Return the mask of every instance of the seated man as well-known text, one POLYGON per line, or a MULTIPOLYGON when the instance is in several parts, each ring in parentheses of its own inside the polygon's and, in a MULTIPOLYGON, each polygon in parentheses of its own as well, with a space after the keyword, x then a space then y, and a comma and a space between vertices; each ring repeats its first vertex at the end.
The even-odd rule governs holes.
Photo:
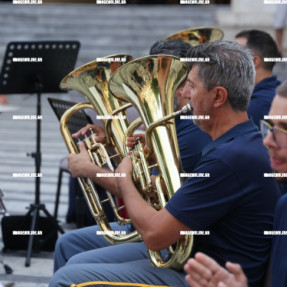
MULTIPOLYGON (((277 88, 277 94, 273 101, 269 115, 272 116, 277 116, 277 119, 271 119, 262 124, 262 134, 264 139, 263 143, 268 148, 272 167, 274 172, 283 174, 287 172, 287 121, 286 117, 287 113, 287 80, 277 88)), ((227 262, 226 265, 227 270, 222 267, 211 258, 201 253, 197 253, 194 259, 190 259, 185 266, 185 270, 188 274, 186 277, 187 282, 193 287, 198 278, 204 278, 208 284, 199 286, 220 287, 248 287, 246 278, 240 266, 240 265, 227 262)), ((272 281, 272 287, 283 287, 287 286, 287 234, 280 234, 273 237, 271 265, 272 281)), ((274 231, 286 231, 287 227, 287 193, 280 198, 277 204, 276 209, 274 223, 274 231)), ((286 177, 277 177, 278 181, 286 183, 287 179, 286 177)))
MULTIPOLYGON (((200 158, 201 151, 204 146, 211 142, 210 136, 194 125, 192 120, 181 120, 178 116, 175 120, 179 147, 183 169, 188 173, 192 171, 200 158)), ((66 234, 59 239, 56 248, 54 266, 55 271, 64 265, 71 256, 92 249, 92 248, 84 242, 91 242, 95 239, 93 235, 98 229, 97 225, 90 228, 73 231, 66 234), (73 243, 77 241, 77 245, 73 243)), ((190 45, 179 40, 166 41, 168 42, 157 41, 151 48, 150 53, 153 54, 168 54, 179 57, 185 57, 190 45)), ((105 130, 102 127, 94 125, 87 125, 72 136, 77 138, 89 134, 91 127, 97 134, 97 142, 104 142, 106 138, 105 130)), ((82 153, 74 156, 72 154, 69 158, 69 165, 71 173, 76 177, 79 171, 84 169, 83 165, 87 164, 82 159, 82 153)), ((182 96, 182 86, 177 91, 176 97, 180 105, 176 106, 181 109, 190 99, 189 92, 182 96)), ((99 184, 107 184, 107 178, 97 177, 93 180, 99 184)), ((107 171, 96 166, 95 167, 98 173, 108 172, 107 171)), ((88 156, 86 159, 89 164, 90 158, 88 156)), ((103 240, 105 245, 108 243, 103 238, 103 240)), ((100 240, 96 242, 102 244, 100 240)), ((129 230, 133 227, 128 226, 129 230)), ((129 119, 131 119, 130 114, 129 115, 129 119)))
MULTIPOLYGON (((194 120, 196 124, 214 140, 204 148, 202 157, 194 170, 195 173, 209 173, 210 177, 189 178, 170 200, 164 209, 157 211, 148 205, 139 194, 132 181, 132 167, 130 158, 125 158, 119 166, 117 172, 126 173, 126 177, 103 180, 102 184, 113 193, 123 198, 132 221, 145 243, 133 243, 111 246, 107 243, 101 246, 96 242, 102 239, 93 232, 94 240, 79 243, 86 244, 91 250, 74 255, 63 248, 57 249, 68 262, 54 274, 49 286, 67 286, 148 285, 186 286, 185 273, 169 269, 153 267, 147 258, 146 246, 153 250, 161 250, 176 242, 181 236, 180 231, 192 231, 209 230, 210 236, 196 236, 191 257, 199 250, 213 257, 222 264, 228 260, 239 262, 248 276, 249 286, 261 286, 262 274, 261 270, 266 267, 271 244, 263 235, 263 230, 271 230, 275 205, 279 196, 274 181, 270 178, 263 178, 262 173, 271 171, 266 150, 262 145, 260 135, 252 120, 249 120, 246 112, 254 84, 255 71, 251 55, 249 51, 237 44, 228 42, 210 42, 191 48, 189 57, 198 58, 209 58, 210 62, 194 62, 183 90, 190 92, 194 115, 210 115, 210 120, 194 120)), ((77 176, 93 178, 97 169, 92 163, 86 164, 88 155, 83 145, 81 147, 84 164, 78 165, 77 176)), ((78 245, 76 237, 73 244, 78 245)))

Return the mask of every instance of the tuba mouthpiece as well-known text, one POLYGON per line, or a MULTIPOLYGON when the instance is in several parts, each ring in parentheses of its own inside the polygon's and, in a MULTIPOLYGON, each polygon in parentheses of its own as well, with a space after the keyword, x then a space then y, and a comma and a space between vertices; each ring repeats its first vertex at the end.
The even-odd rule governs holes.
POLYGON ((193 108, 190 103, 188 103, 184 106, 183 107, 181 110, 181 113, 184 113, 193 112, 193 108))

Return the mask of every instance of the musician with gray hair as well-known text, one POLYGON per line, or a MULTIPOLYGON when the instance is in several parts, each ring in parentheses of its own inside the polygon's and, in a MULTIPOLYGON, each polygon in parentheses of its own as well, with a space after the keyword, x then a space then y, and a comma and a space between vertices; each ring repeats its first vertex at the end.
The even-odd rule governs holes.
MULTIPOLYGON (((147 258, 145 248, 160 250, 167 248, 181 238, 183 232, 192 232, 200 234, 204 231, 205 235, 195 235, 191 258, 198 251, 206 253, 222 265, 228 260, 240 263, 247 275, 250 286, 261 286, 262 276, 261 270, 266 267, 269 255, 271 242, 263 236, 263 231, 272 229, 272 222, 275 205, 279 196, 273 178, 263 178, 263 172, 271 172, 267 152, 261 143, 261 136, 253 121, 249 119, 246 112, 254 84, 255 73, 252 56, 248 50, 235 43, 227 42, 210 42, 191 48, 188 58, 193 59, 190 72, 183 89, 185 93, 190 93, 195 123, 214 140, 203 149, 201 158, 193 172, 194 176, 190 177, 172 197, 164 208, 158 211, 154 209, 141 197, 132 180, 132 164, 130 158, 124 158, 115 172, 125 173, 126 177, 116 178, 115 188, 112 192, 124 199, 130 217, 145 243, 132 243, 115 246, 109 246, 79 254, 70 258, 66 265, 59 269, 50 282, 50 286, 187 286, 184 272, 171 269, 154 267, 147 258)), ((198 286, 205 279, 197 277, 198 286)), ((62 257, 70 257, 67 253, 62 257)))
MULTIPOLYGON (((287 117, 287 81, 284 81, 277 89, 276 95, 273 101, 269 114, 270 120, 261 120, 261 130, 264 144, 269 150, 269 155, 274 173, 280 175, 285 175, 275 178, 280 182, 287 183, 287 117)), ((208 282, 208 285, 198 285, 202 287, 248 287, 247 279, 240 265, 236 263, 226 262, 226 269, 218 264, 216 261, 205 254, 197 253, 194 258, 189 260, 185 266, 185 271, 187 272, 186 281, 193 287, 199 277, 208 282)), ((284 194, 277 203, 274 221, 274 231, 265 231, 266 237, 270 237, 271 234, 275 234, 273 238, 272 248, 271 269, 271 273, 272 285, 268 285, 264 284, 264 286, 281 287, 287 286, 287 237, 286 233, 287 225, 287 194, 284 194)), ((270 281, 269 275, 265 277, 270 281)))

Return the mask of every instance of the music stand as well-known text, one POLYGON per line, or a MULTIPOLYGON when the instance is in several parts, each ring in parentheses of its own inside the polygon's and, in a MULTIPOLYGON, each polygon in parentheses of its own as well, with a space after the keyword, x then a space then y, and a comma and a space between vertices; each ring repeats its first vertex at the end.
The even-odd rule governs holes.
MULTIPOLYGON (((35 159, 35 173, 40 175, 41 166, 41 93, 64 93, 59 87, 60 81, 74 68, 80 46, 79 41, 42 41, 40 42, 12 42, 8 44, 0 76, 0 93, 7 94, 37 93, 36 114, 37 119, 36 130, 36 152, 27 155, 35 159)), ((64 232, 52 215, 47 210, 44 204, 40 202, 40 176, 35 177, 35 201, 30 206, 27 216, 32 214, 31 231, 35 229, 36 223, 41 210, 49 219, 55 223, 55 227, 62 233, 64 232)), ((33 245, 34 236, 32 232, 29 236, 28 248, 25 266, 30 266, 31 256, 33 245)))
MULTIPOLYGON (((71 118, 68 123, 68 127, 71 134, 77 132, 82 128, 88 124, 92 124, 92 122, 90 118, 86 113, 84 110, 79 110, 81 111, 76 112, 71 118)), ((55 114, 58 120, 60 121, 63 114, 77 103, 63 100, 61 100, 54 98, 48 98, 49 103, 55 114)), ((73 139, 76 145, 78 142, 76 138, 73 138, 73 139)))

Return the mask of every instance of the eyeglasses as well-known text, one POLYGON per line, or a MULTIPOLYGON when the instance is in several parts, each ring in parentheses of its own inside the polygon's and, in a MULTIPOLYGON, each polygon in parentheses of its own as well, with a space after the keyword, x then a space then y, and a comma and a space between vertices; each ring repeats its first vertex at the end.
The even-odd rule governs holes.
POLYGON ((263 120, 261 120, 260 123, 261 135, 262 133, 263 140, 268 136, 270 132, 272 133, 273 137, 273 139, 277 145, 281 148, 287 148, 287 130, 282 129, 274 127, 269 123, 263 120))

